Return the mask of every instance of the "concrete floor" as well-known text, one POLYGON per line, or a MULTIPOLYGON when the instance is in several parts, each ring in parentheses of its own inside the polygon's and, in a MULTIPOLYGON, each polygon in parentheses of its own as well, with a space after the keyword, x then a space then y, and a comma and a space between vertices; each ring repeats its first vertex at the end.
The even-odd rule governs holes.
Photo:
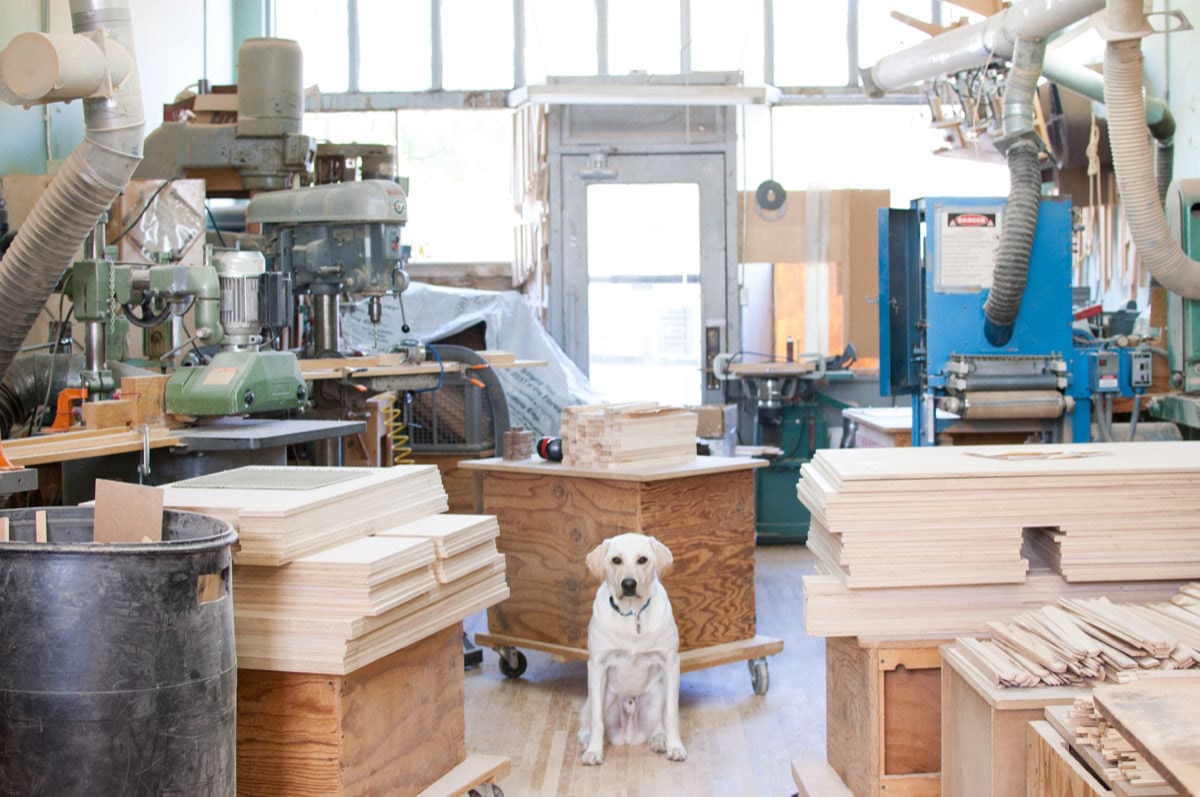
MULTIPOLYGON (((803 632, 802 576, 813 571, 813 558, 804 546, 771 546, 756 549, 756 590, 758 633, 784 639, 784 652, 769 659, 770 687, 765 696, 755 696, 744 661, 682 675, 680 709, 683 740, 690 753, 685 763, 673 763, 643 747, 607 747, 605 763, 599 767, 582 767, 576 737, 579 711, 586 696, 586 663, 556 662, 545 654, 525 650, 529 667, 521 679, 509 680, 499 673, 496 653, 486 650, 483 667, 468 671, 466 679, 467 746, 470 751, 504 755, 512 760, 512 773, 499 783, 508 797, 663 797, 667 795, 746 797, 793 794, 796 790, 790 772, 790 761, 801 754, 823 758, 825 747, 825 697, 824 640, 807 638, 803 632)), ((481 614, 467 620, 467 633, 486 630, 486 617, 481 614)))

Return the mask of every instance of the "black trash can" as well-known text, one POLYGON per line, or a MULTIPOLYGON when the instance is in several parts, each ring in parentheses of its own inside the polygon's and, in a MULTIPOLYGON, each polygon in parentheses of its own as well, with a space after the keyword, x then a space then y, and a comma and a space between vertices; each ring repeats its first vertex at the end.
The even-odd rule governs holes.
POLYGON ((236 666, 231 585, 231 546, 237 537, 229 523, 211 516, 176 511, 164 511, 163 542, 93 544, 93 510, 84 506, 1 511, 10 521, 10 542, 0 542, 0 795, 90 796, 234 795, 236 790, 236 666), (34 543, 36 511, 46 511, 48 543, 34 543))

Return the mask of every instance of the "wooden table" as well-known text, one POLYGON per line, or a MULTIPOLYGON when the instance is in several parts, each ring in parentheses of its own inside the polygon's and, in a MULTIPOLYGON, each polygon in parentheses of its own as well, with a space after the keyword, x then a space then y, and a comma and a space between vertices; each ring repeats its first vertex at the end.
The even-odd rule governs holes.
POLYGON ((623 467, 619 469, 578 469, 540 460, 506 461, 497 458, 461 461, 458 467, 478 472, 477 510, 497 516, 500 527, 498 549, 506 555, 510 598, 488 610, 488 633, 477 635, 477 641, 502 653, 502 670, 514 677, 524 670, 524 658, 516 648, 539 650, 566 659, 587 658, 587 630, 597 583, 587 570, 585 557, 602 540, 628 531, 654 535, 672 551, 675 564, 662 576, 680 632, 681 668, 686 671, 742 660, 749 661, 756 692, 765 693, 768 681, 765 657, 782 651, 782 640, 756 635, 754 573, 754 469, 767 463, 749 458, 699 457, 689 463, 664 467, 623 467))

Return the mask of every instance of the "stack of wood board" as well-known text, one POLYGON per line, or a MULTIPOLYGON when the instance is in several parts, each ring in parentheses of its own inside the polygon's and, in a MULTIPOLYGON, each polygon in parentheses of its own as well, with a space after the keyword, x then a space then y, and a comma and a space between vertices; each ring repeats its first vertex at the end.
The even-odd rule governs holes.
POLYGON ((432 568, 435 561, 434 542, 427 538, 366 537, 306 556, 282 567, 238 566, 236 572, 236 605, 242 611, 270 610, 283 605, 318 612, 332 609, 374 617, 389 611, 434 589, 437 583, 432 568))
POLYGON ((465 577, 447 584, 436 584, 432 590, 373 617, 331 605, 320 609, 282 604, 271 608, 259 607, 240 608, 235 601, 235 627, 239 667, 267 670, 345 675, 501 601, 508 597, 503 556, 497 553, 490 564, 465 577))
POLYGON ((436 554, 433 564, 434 573, 439 584, 448 584, 494 563, 497 555, 496 539, 499 534, 499 525, 494 515, 457 515, 443 514, 428 516, 412 522, 377 532, 379 538, 411 538, 431 541, 436 554))
POLYGON ((1047 720, 1066 740, 1069 745, 1109 788, 1121 795, 1135 794, 1139 797, 1172 797, 1179 794, 1145 758, 1133 748, 1123 734, 1096 711, 1093 695, 1077 698, 1072 706, 1057 706, 1046 709, 1047 720))
POLYGON ((1070 584, 1055 572, 1035 568, 1023 584, 1008 584, 866 589, 849 589, 842 576, 831 574, 808 575, 803 578, 806 633, 812 636, 912 636, 928 638, 969 634, 987 634, 987 622, 1007 620, 1022 611, 1057 602, 1061 598, 1090 598, 1106 596, 1117 602, 1162 602, 1172 600, 1182 581, 1111 582, 1070 584))
POLYGON ((251 466, 165 485, 163 507, 201 512, 227 519, 238 531, 240 547, 235 553, 235 564, 279 566, 344 542, 430 514, 447 511, 447 498, 436 466, 410 465, 387 468, 296 468, 251 466))
POLYGON ((575 468, 618 468, 625 465, 651 466, 684 463, 694 460, 696 453, 697 415, 682 408, 665 407, 652 403, 628 403, 624 404, 571 406, 564 408, 561 418, 561 431, 564 464, 575 468))
MULTIPOLYGON (((1200 653, 1168 632, 1154 621, 1153 613, 1136 606, 1116 605, 1104 597, 1089 600, 1063 599, 1056 605, 1022 613, 1009 622, 988 622, 989 639, 962 638, 955 642, 955 649, 996 685, 1006 687, 1060 686, 1107 680, 1128 681, 1145 671, 1185 670, 1200 666, 1200 653)), ((1192 638, 1200 636, 1200 616, 1188 635, 1192 638)))
POLYGON ((1015 447, 981 446, 892 449, 821 450, 802 470, 796 493, 815 518, 808 544, 829 569, 843 574, 850 588, 925 586, 1020 582, 1026 577, 1022 554, 1024 528, 1051 528, 1055 532, 1040 547, 1054 546, 1052 561, 1068 581, 1114 581, 1200 578, 1200 494, 1188 487, 1200 473, 1200 442, 1141 442, 1113 444, 1064 444, 1015 447))
POLYGON ((1167 783, 1183 794, 1200 794, 1200 714, 1196 709, 1200 702, 1200 677, 1181 675, 1177 677, 1142 679, 1130 684, 1097 686, 1092 695, 1097 711, 1167 783))

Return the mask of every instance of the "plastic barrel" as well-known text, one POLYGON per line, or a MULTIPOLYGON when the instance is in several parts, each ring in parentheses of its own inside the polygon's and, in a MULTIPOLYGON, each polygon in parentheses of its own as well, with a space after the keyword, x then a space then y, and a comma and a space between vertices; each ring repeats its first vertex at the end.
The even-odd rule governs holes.
POLYGON ((91 507, 55 507, 0 512, 10 520, 10 542, 0 542, 0 795, 235 795, 236 666, 230 574, 233 527, 218 518, 188 512, 164 511, 163 542, 92 544, 93 516, 91 507), (35 543, 35 511, 47 512, 48 543, 35 543))

